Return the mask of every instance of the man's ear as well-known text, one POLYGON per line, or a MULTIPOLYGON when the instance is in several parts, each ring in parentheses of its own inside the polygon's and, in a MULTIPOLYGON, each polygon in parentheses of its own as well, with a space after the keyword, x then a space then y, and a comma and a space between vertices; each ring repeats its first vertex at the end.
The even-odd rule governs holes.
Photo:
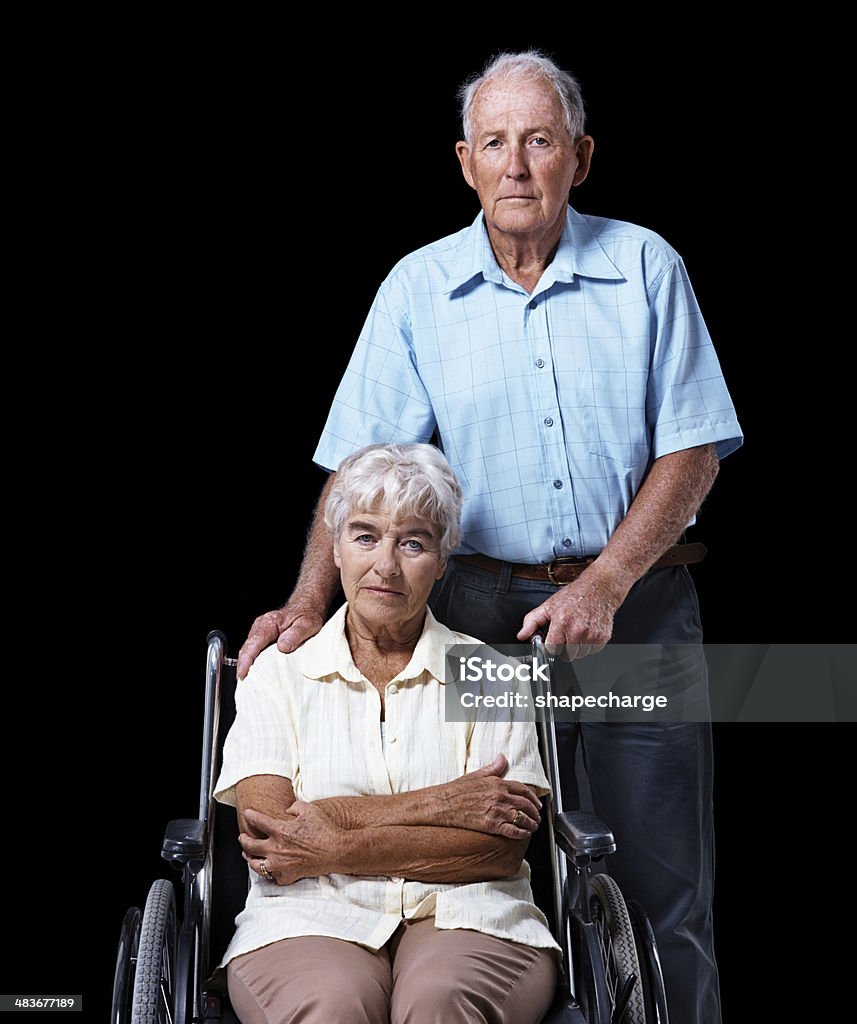
POLYGON ((594 139, 588 135, 584 135, 579 139, 575 145, 575 151, 578 162, 578 166, 575 172, 572 184, 572 187, 578 186, 584 181, 588 174, 594 149, 594 139))
POLYGON ((462 171, 464 177, 470 187, 476 189, 470 167, 470 148, 465 141, 460 141, 456 143, 456 152, 462 171))

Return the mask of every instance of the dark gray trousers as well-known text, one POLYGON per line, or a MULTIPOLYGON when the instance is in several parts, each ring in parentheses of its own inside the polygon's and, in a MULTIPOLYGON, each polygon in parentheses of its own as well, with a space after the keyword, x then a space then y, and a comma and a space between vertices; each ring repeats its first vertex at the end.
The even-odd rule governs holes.
MULTIPOLYGON (((582 722, 557 725, 564 808, 590 805, 614 832, 618 849, 605 866, 616 879, 627 899, 638 899, 650 916, 663 966, 671 1021, 681 1024, 720 1024, 719 978, 714 953, 712 915, 714 876, 714 844, 711 725, 707 722, 582 722)), ((553 585, 495 574, 452 559, 445 575, 436 586, 429 603, 439 622, 491 644, 514 644, 525 613, 557 591, 553 585)), ((685 566, 650 572, 634 586, 616 616, 612 644, 700 644, 702 636, 696 592, 685 566)))

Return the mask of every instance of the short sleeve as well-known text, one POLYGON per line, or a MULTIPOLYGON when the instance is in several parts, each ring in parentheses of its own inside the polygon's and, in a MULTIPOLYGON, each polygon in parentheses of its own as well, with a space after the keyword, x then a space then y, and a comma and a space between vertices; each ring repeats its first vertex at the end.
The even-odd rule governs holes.
POLYGON ((322 469, 335 470, 343 458, 358 448, 369 444, 426 442, 432 437, 436 423, 433 408, 415 363, 409 319, 407 285, 394 272, 380 288, 336 393, 313 459, 322 469))
POLYGON ((284 655, 271 646, 257 658, 245 679, 238 682, 236 693, 236 717, 224 743, 221 770, 215 786, 215 798, 222 803, 236 805, 235 785, 244 779, 258 775, 276 775, 295 781, 299 768, 299 753, 293 703, 299 680, 290 680, 290 655, 284 655))
POLYGON ((682 260, 676 255, 655 282, 651 298, 652 366, 647 397, 647 419, 652 438, 653 458, 714 442, 719 458, 723 458, 742 445, 743 436, 715 349, 703 319, 682 260))

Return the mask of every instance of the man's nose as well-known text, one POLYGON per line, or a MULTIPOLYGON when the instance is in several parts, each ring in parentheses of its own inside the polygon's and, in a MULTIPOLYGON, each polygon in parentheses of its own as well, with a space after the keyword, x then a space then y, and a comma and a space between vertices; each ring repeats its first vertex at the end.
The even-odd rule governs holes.
POLYGON ((528 167, 524 150, 519 146, 511 146, 509 153, 506 174, 509 177, 516 180, 521 180, 527 177, 528 173, 528 167))

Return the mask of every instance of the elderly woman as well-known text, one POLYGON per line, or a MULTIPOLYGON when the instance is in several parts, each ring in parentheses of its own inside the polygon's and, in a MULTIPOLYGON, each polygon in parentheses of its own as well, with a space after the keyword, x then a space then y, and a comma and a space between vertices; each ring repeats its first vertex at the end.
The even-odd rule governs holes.
POLYGON ((227 738, 216 796, 237 806, 243 850, 251 871, 251 889, 224 959, 231 1001, 243 1024, 406 1022, 535 1024, 545 1013, 555 990, 558 948, 533 900, 524 852, 540 818, 540 796, 548 792, 532 723, 506 720, 446 721, 444 694, 445 651, 448 645, 480 642, 439 625, 425 603, 459 538, 461 489, 443 454, 428 444, 369 446, 341 463, 325 509, 346 602, 317 634, 291 655, 267 648, 237 690, 237 718, 227 738))

